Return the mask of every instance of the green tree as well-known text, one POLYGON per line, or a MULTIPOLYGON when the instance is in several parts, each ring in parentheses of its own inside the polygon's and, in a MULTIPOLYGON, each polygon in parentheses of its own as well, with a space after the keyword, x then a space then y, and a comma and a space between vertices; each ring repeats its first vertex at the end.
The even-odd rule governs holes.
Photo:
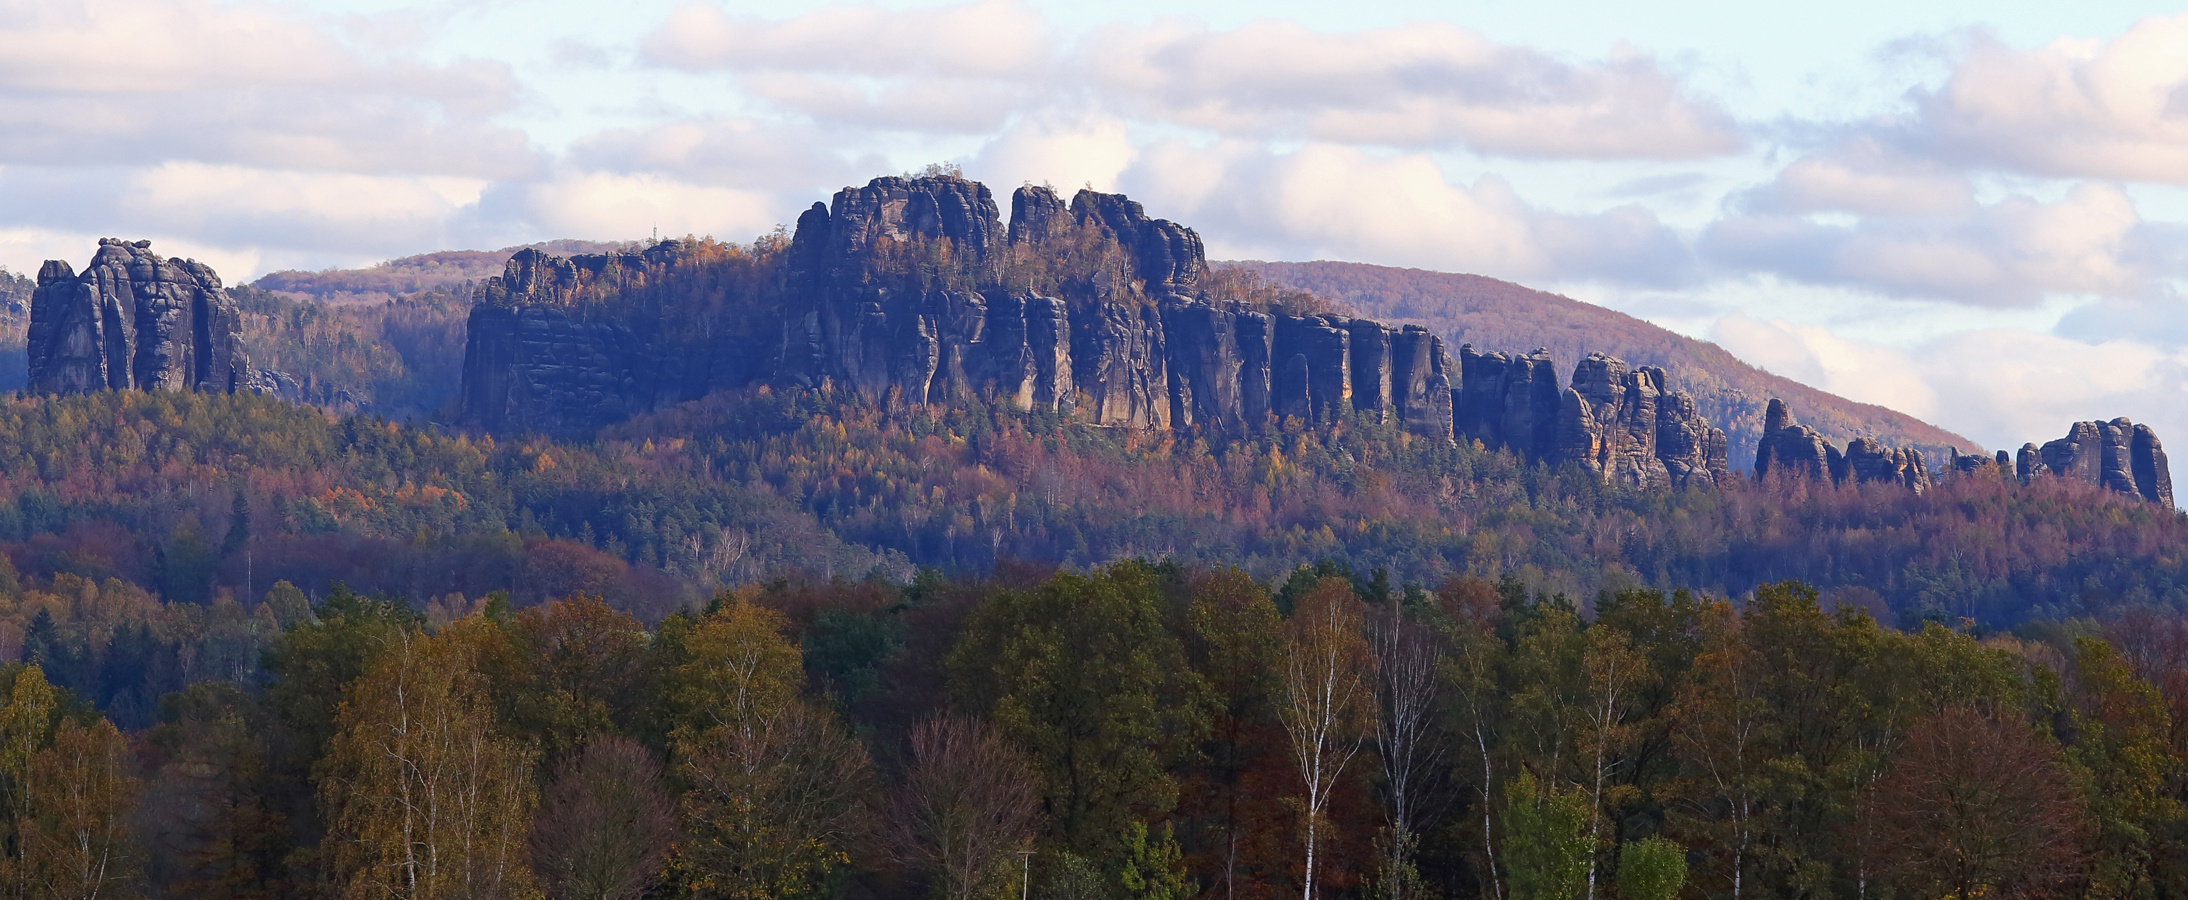
POLYGON ((1175 805, 1177 789, 1167 766, 1191 750, 1207 730, 1209 698, 1202 680, 1187 666, 1178 638, 1165 628, 1163 599, 1152 568, 1139 563, 1121 563, 1088 576, 1062 572, 1032 590, 998 592, 972 613, 948 661, 953 694, 1029 752, 1042 778, 1042 801, 1064 845, 1106 858, 1113 855, 1113 837, 1143 813, 1163 814, 1175 805))
POLYGON ((1585 790, 1577 788, 1543 790, 1531 772, 1523 772, 1508 781, 1504 806, 1506 841, 1504 856, 1512 900, 1575 900, 1585 888, 1594 846, 1590 835, 1593 817, 1585 790))
POLYGON ((1687 872, 1685 849, 1670 840, 1653 837, 1627 843, 1620 853, 1617 880, 1620 895, 1626 900, 1672 900, 1683 886, 1687 872))
POLYGON ((816 894, 831 873, 850 862, 849 847, 869 831, 873 787, 871 763, 865 748, 849 735, 831 711, 800 698, 805 674, 799 649, 785 634, 787 623, 780 613, 732 598, 699 624, 683 643, 688 659, 673 676, 684 719, 672 737, 679 775, 689 788, 684 801, 685 837, 676 861, 688 888, 699 896, 753 900, 806 897, 816 894))
POLYGON ((1122 863, 1119 876, 1124 900, 1184 900, 1197 892, 1186 873, 1180 849, 1167 822, 1158 833, 1152 834, 1143 822, 1129 823, 1122 838, 1122 863))

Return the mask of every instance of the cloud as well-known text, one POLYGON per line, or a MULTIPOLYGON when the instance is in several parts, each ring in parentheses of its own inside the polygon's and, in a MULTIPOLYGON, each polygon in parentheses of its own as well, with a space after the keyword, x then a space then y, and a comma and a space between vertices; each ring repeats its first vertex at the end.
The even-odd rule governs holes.
POLYGON ((1093 86, 1139 115, 1234 137, 1309 139, 1323 142, 1414 148, 1467 148, 1481 153, 1532 158, 1601 159, 1682 159, 1715 156, 1739 150, 1744 141, 1728 113, 1693 96, 1683 83, 1647 56, 1623 47, 1604 60, 1573 64, 1528 48, 1494 43, 1468 30, 1439 22, 1337 34, 1319 33, 1290 22, 1263 21, 1223 32, 1171 20, 1148 28, 1114 28, 1090 37, 1078 51, 1093 86))
POLYGON ((1944 300, 1984 307, 2026 307, 2052 294, 2085 294, 2124 297, 2144 296, 2156 289, 2159 273, 2136 251, 2143 223, 2131 199, 2116 185, 2083 182, 2058 201, 2046 203, 2018 196, 1972 208, 1966 215, 1871 215, 1845 225, 1771 210, 1771 202, 1756 203, 1758 210, 1735 212, 1707 226, 1698 244, 1703 256, 1730 269, 1774 273, 1810 283, 1857 287, 1892 296, 1944 300))
MULTIPOLYGON (((1143 151, 1135 146, 1122 119, 1092 113, 1058 113, 1037 116, 1022 122, 986 144, 967 162, 968 173, 1006 191, 1024 183, 1053 183, 1067 197, 1082 185, 1105 191, 1114 191, 1121 175, 1143 151)), ((1177 197, 1173 191, 1159 191, 1155 194, 1169 200, 1177 197)))
POLYGON ((2024 330, 1984 329, 1948 335, 1910 348, 1894 348, 1842 338, 1826 328, 1731 316, 1719 320, 1709 337, 1739 358, 1854 400, 1889 406, 1981 441, 1989 449, 2014 449, 2029 441, 2040 444, 2065 434, 2069 422, 2126 416, 2157 428, 2162 435, 2188 433, 2188 351, 2120 337, 2094 342, 2024 330))
POLYGON ((1880 404, 1926 420, 1938 412, 1937 396, 1914 363, 1902 353, 1879 346, 1843 339, 1822 326, 1793 324, 1781 319, 1762 321, 1738 313, 1717 320, 1708 337, 1731 353, 1776 374, 1858 401, 1880 404))
POLYGON ((667 175, 692 184, 777 191, 824 187, 868 175, 886 166, 878 156, 868 155, 856 160, 823 148, 839 143, 843 136, 804 125, 751 117, 675 119, 642 128, 613 129, 595 134, 576 142, 565 156, 568 164, 580 169, 627 174, 651 173, 667 175))
POLYGON ((481 201, 481 227, 491 234, 548 235, 579 239, 616 241, 644 239, 657 230, 662 236, 701 235, 741 241, 766 232, 782 222, 788 207, 777 196, 754 190, 705 186, 654 173, 622 174, 572 169, 538 181, 494 186, 481 201))
POLYGON ((980 0, 969 4, 895 12, 871 6, 838 5, 781 20, 731 15, 715 4, 690 2, 678 6, 663 25, 644 38, 641 56, 654 64, 690 70, 761 71, 888 76, 930 75, 997 78, 1023 76, 1049 62, 1052 46, 1044 20, 1025 4, 1011 0, 980 0))
POLYGON ((170 0, 0 0, 0 162, 60 164, 145 164, 179 160, 304 170, 495 177, 522 173, 534 164, 524 133, 489 121, 514 105, 517 89, 511 70, 501 63, 465 61, 442 65, 372 57, 338 38, 331 27, 265 4, 170 0))
POLYGON ((2144 19, 2110 41, 2063 38, 2031 51, 2012 48, 1978 33, 1946 84, 1933 91, 1914 91, 1916 114, 1910 121, 1880 123, 1901 130, 1910 149, 1946 159, 2051 177, 2098 178, 2188 184, 2188 52, 2188 14, 2144 19))
POLYGON ((1238 142, 1204 150, 1171 142, 1145 152, 1119 179, 1127 189, 1177 204, 1170 210, 1150 202, 1153 213, 1191 222, 1222 249, 1289 259, 1333 258, 1525 278, 1555 277, 1567 281, 1596 280, 1652 286, 1684 283, 1693 277, 1693 259, 1677 236, 1645 209, 1628 205, 1592 215, 1565 215, 1529 206, 1502 178, 1483 176, 1470 186, 1451 184, 1435 160, 1420 153, 1379 155, 1344 146, 1313 144, 1285 154, 1238 142), (1161 188, 1180 183, 1195 185, 1187 192, 1161 188))
POLYGON ((1973 188, 1965 174, 1934 161, 1909 158, 1871 137, 1856 135, 1826 153, 1802 157, 1780 170, 1770 184, 1746 198, 1750 205, 1775 211, 1801 213, 1831 211, 1890 216, 1913 215, 1940 216, 1965 215, 1976 208, 1973 188))

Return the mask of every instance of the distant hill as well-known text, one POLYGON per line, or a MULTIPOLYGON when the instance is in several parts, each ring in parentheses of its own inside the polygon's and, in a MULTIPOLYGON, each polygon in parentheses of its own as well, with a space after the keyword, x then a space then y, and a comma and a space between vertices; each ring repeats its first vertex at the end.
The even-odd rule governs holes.
POLYGON ((555 254, 601 253, 624 248, 625 244, 564 239, 510 247, 492 251, 460 250, 434 252, 391 260, 363 269, 330 269, 313 272, 286 270, 269 273, 250 283, 252 287, 277 293, 329 302, 381 302, 410 293, 456 287, 502 273, 508 259, 521 249, 532 248, 555 254))
POLYGON ((1569 378, 1575 361, 1598 350, 1638 365, 1660 366, 1669 372, 1674 384, 1693 393, 1703 414, 1728 434, 1735 469, 1751 469, 1767 401, 1774 396, 1792 404, 1797 419, 1840 444, 1856 437, 1871 437, 1891 446, 1912 446, 1922 450, 1935 471, 1951 447, 1975 453, 1978 443, 1897 411, 1840 397, 1748 365, 1714 344, 1682 336, 1634 317, 1565 297, 1482 276, 1342 262, 1285 262, 1233 261, 1212 264, 1248 270, 1280 288, 1309 292, 1355 309, 1359 315, 1388 322, 1425 325, 1445 337, 1455 354, 1459 344, 1472 343, 1480 351, 1526 352, 1544 346, 1557 359, 1561 378, 1569 378))

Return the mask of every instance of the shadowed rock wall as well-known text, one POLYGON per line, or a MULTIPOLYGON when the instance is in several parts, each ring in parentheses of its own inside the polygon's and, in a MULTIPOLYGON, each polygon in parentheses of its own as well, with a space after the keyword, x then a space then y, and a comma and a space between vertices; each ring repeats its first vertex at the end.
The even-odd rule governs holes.
POLYGON ((239 311, 213 270, 197 261, 165 259, 149 251, 150 242, 105 238, 84 272, 79 275, 65 261, 49 260, 42 266, 33 296, 27 342, 29 360, 28 389, 37 393, 67 393, 113 389, 234 391, 251 385, 247 358, 241 347, 239 311))
POLYGON ((1286 418, 1322 423, 1364 414, 1433 439, 1477 438, 1540 460, 1578 463, 1607 481, 1641 487, 1714 481, 1726 471, 1725 436, 1698 415, 1690 397, 1671 390, 1661 369, 1636 370, 1601 354, 1580 363, 1573 391, 1562 391, 1549 355, 1477 354, 1468 346, 1455 365, 1439 337, 1425 329, 1334 315, 1302 316, 1211 301, 1199 287, 1207 268, 1199 236, 1119 195, 1080 190, 1068 205, 1045 187, 1017 189, 1007 228, 985 186, 947 176, 877 179, 805 210, 783 255, 778 295, 746 317, 743 330, 693 341, 691 324, 648 320, 664 306, 602 300, 650 292, 678 278, 691 248, 668 241, 645 252, 562 259, 526 250, 480 288, 467 339, 463 416, 489 429, 578 432, 719 389, 757 381, 846 390, 893 406, 975 399, 1075 415, 1097 425, 1239 436, 1260 433, 1286 418))

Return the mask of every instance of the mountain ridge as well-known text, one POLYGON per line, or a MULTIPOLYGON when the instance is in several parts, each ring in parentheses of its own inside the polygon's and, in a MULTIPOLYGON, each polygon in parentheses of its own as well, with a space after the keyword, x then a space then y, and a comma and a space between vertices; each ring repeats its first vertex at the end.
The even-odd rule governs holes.
POLYGON ((1570 297, 1480 275, 1337 261, 1296 262, 1239 260, 1211 263, 1248 272, 1285 288, 1310 292, 1358 311, 1359 315, 1431 328, 1455 346, 1471 343, 1493 347, 1544 347, 1563 365, 1597 351, 1614 354, 1633 364, 1662 367, 1697 400, 1705 417, 1728 433, 1735 469, 1750 470, 1764 427, 1769 399, 1780 398, 1802 409, 1804 420, 1827 438, 1842 443, 1865 438, 1920 450, 1933 461, 1944 461, 1953 447, 1964 454, 1981 448, 1977 442, 1898 410, 1848 399, 1737 359, 1714 343, 1681 335, 1633 316, 1570 297))

